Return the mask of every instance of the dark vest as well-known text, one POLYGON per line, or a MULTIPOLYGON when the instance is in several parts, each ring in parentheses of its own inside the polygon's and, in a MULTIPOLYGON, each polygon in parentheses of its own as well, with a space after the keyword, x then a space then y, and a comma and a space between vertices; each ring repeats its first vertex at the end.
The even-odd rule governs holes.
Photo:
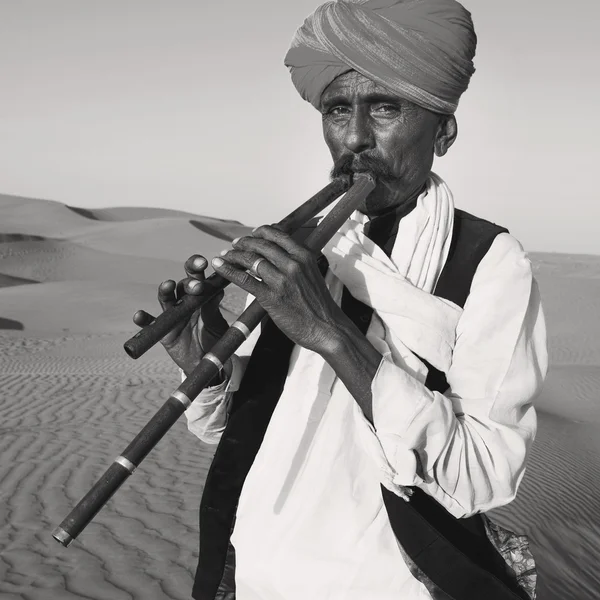
MULTIPOLYGON (((206 481, 200 508, 200 543, 199 560, 192 595, 195 600, 235 600, 235 551, 230 541, 242 486, 262 442, 272 414, 283 390, 293 343, 278 330, 270 320, 266 320, 248 365, 240 388, 233 398, 229 420, 216 451, 206 481)), ((528 598, 515 583, 503 560, 487 538, 482 518, 477 515, 457 520, 431 497, 417 487, 408 503, 381 486, 383 500, 394 532, 413 575, 423 582, 435 600, 515 600, 528 598)), ((455 213, 453 239, 448 257, 433 294, 463 307, 468 296, 475 271, 497 235, 507 230, 457 209, 455 213)), ((353 299, 345 289, 341 306, 364 333, 367 329, 372 313, 371 308, 353 299)), ((444 392, 448 387, 445 375, 424 361, 429 370, 425 385, 431 390, 444 392)))

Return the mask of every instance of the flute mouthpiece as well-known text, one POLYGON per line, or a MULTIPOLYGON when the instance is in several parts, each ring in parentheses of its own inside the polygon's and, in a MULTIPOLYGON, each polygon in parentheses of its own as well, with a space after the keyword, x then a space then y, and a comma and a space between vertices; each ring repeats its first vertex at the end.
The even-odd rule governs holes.
POLYGON ((356 183, 357 179, 365 179, 369 181, 374 184, 376 183, 375 177, 370 173, 368 172, 358 172, 353 174, 353 183, 356 183))

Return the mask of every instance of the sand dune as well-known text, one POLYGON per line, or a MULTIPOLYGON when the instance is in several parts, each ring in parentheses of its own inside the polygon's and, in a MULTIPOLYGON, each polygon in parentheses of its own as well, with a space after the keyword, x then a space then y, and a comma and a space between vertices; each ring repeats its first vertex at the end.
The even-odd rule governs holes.
MULTIPOLYGON (((95 209, 85 209, 78 207, 66 206, 71 210, 88 218, 104 221, 132 221, 170 217, 183 217, 189 219, 198 219, 198 215, 181 210, 149 207, 115 207, 95 209)), ((221 227, 226 227, 238 225, 244 225, 236 221, 220 219, 212 217, 202 216, 202 221, 221 227)))
POLYGON ((166 278, 184 276, 182 261, 133 256, 127 256, 126 260, 115 259, 114 253, 96 250, 65 240, 44 238, 41 240, 16 242, 8 244, 0 244, 0 264, 5 275, 41 282, 77 280, 121 282, 126 283, 157 283, 166 278))
MULTIPOLYGON (((191 219, 186 216, 171 216, 174 211, 165 211, 169 216, 138 217, 132 220, 131 208, 122 212, 123 220, 115 218, 120 214, 118 209, 106 209, 113 218, 104 220, 99 218, 104 212, 100 210, 94 211, 73 210, 62 203, 0 195, 0 221, 3 235, 24 235, 66 241, 104 252, 164 260, 169 259, 181 262, 194 253, 203 253, 211 257, 229 245, 225 242, 246 233, 250 229, 234 221, 224 221, 196 215, 191 219)), ((143 211, 136 211, 140 216, 143 211)), ((151 214, 157 214, 155 209, 151 214)))
POLYGON ((0 287, 10 287, 23 284, 36 283, 35 281, 26 279, 21 277, 14 277, 0 272, 0 287))
MULTIPOLYGON (((196 251, 211 256, 228 245, 227 240, 249 230, 239 224, 176 211, 140 208, 80 209, 55 202, 0 196, 0 505, 0 600, 125 599, 189 599, 197 556, 197 507, 213 450, 189 434, 181 420, 69 549, 63 549, 49 534, 178 385, 178 372, 159 346, 135 362, 125 356, 121 345, 135 330, 130 317, 139 307, 156 314, 156 285, 164 279, 183 276, 182 262, 196 251)), ((531 255, 540 285, 549 328, 551 370, 544 393, 538 400, 539 430, 531 462, 516 501, 493 514, 501 524, 530 535, 540 571, 539 600, 586 600, 599 597, 600 579, 596 566, 600 555, 600 399, 600 257, 546 254, 531 255)), ((239 311, 244 295, 229 287, 225 302, 230 320, 239 311)))
MULTIPOLYGON (((250 230, 238 223, 182 213, 178 216, 172 216, 179 211, 132 209, 75 210, 57 202, 0 196, 0 303, 1 317, 23 322, 26 329, 41 332, 71 331, 75 332, 130 331, 132 327, 131 317, 136 310, 143 309, 153 314, 157 311, 156 293, 158 284, 167 279, 179 279, 185 276, 183 264, 190 255, 200 253, 210 258, 231 245, 228 241, 250 230)), ((231 311, 242 305, 242 294, 232 286, 226 290, 225 307, 231 311)))

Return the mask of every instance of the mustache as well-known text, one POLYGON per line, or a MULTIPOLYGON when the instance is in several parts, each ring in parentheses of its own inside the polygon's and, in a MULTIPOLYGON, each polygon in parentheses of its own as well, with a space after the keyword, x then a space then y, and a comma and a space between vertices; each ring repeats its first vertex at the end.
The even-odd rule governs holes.
POLYGON ((342 156, 335 162, 333 167, 330 172, 330 177, 334 179, 343 175, 350 176, 356 173, 362 172, 369 173, 377 179, 391 180, 398 179, 392 171, 390 167, 380 158, 376 156, 364 154, 348 154, 342 156))

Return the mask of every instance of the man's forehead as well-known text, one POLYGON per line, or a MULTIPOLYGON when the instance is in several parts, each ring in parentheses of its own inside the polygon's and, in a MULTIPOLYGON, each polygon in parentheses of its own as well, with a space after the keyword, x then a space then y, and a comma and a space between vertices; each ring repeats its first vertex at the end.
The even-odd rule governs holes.
POLYGON ((395 99, 400 103, 404 100, 384 86, 355 71, 350 71, 339 76, 325 89, 321 97, 321 104, 325 103, 336 97, 351 97, 356 95, 367 96, 365 95, 374 96, 389 97, 395 99))

